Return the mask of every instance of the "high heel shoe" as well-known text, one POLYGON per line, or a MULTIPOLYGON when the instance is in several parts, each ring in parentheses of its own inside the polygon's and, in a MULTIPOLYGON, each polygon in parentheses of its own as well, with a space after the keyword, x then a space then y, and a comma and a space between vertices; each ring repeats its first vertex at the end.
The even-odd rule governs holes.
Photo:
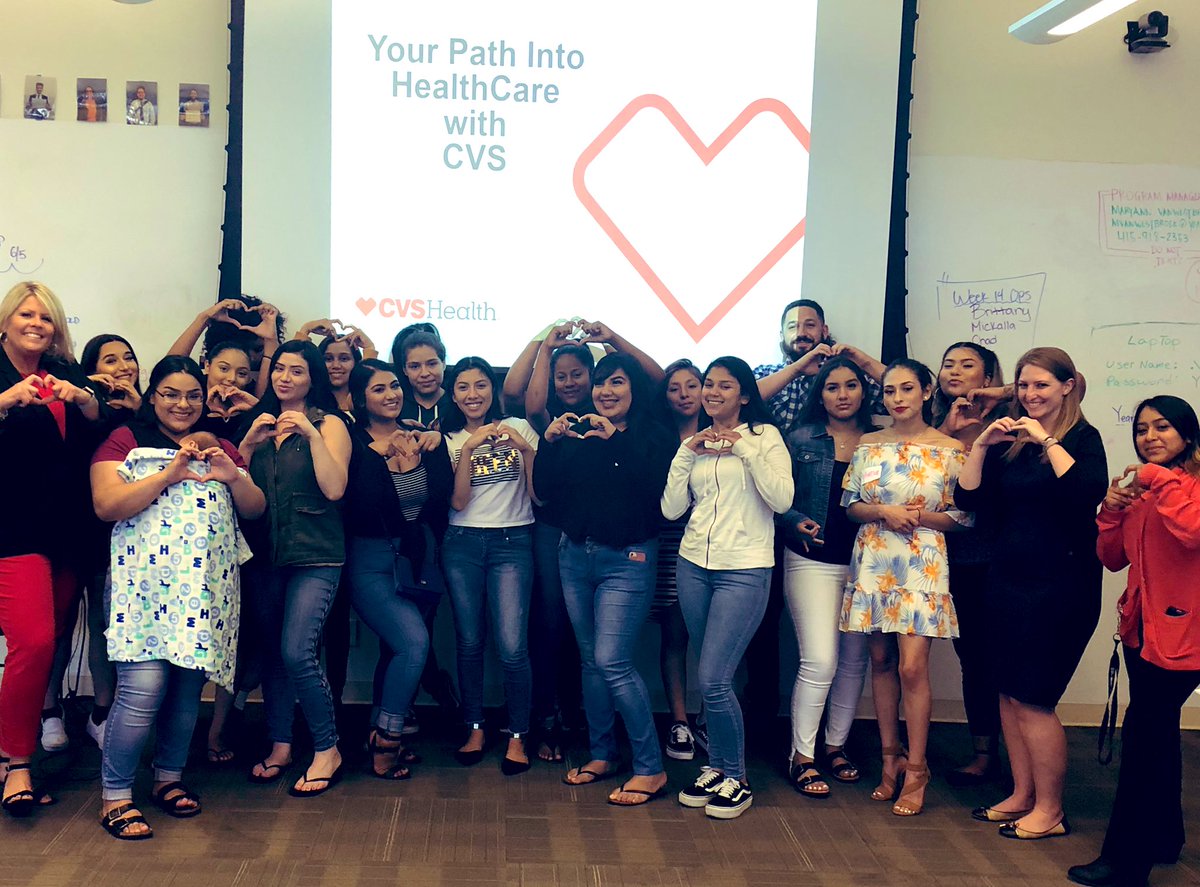
MULTIPOLYGON (((37 805, 37 797, 31 789, 18 791, 4 797, 0 803, 5 813, 15 818, 22 818, 30 816, 37 805)), ((22 763, 16 764, 8 763, 4 784, 7 785, 7 780, 14 771, 27 771, 31 769, 29 763, 22 763)))
MULTIPOLYGON (((473 766, 479 763, 482 759, 484 755, 484 748, 472 750, 457 749, 454 753, 455 760, 462 766, 473 766)), ((483 723, 472 723, 467 725, 470 732, 483 729, 483 723)))
POLYGON ((372 757, 370 768, 372 775, 381 779, 396 781, 410 778, 412 774, 408 765, 408 760, 403 756, 405 751, 402 742, 404 736, 389 733, 377 727, 369 736, 368 747, 372 757), (392 763, 382 771, 377 769, 375 763, 375 756, 391 755, 392 763), (380 741, 394 744, 380 745, 380 741))
POLYGON ((888 774, 886 758, 893 758, 894 764, 898 762, 898 758, 906 758, 906 751, 901 745, 883 747, 881 754, 884 761, 880 784, 871 792, 871 799, 878 801, 892 801, 896 796, 899 767, 896 768, 896 772, 888 774))
POLYGON ((922 813, 924 801, 924 792, 930 782, 930 771, 927 764, 916 767, 909 763, 905 767, 905 778, 903 790, 892 808, 892 814, 899 816, 914 816, 922 813))

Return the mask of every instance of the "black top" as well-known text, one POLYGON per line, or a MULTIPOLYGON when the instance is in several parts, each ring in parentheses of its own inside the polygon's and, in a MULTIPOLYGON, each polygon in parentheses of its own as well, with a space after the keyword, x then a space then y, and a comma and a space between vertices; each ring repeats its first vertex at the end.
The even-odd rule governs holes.
MULTIPOLYGON (((370 448, 371 437, 363 426, 350 428, 352 451, 343 515, 347 535, 371 538, 401 539, 415 569, 423 562, 424 533, 412 533, 411 523, 405 520, 386 459, 370 448)), ((425 468, 428 481, 428 496, 415 523, 428 526, 435 540, 441 542, 448 524, 449 500, 453 490, 453 471, 444 438, 438 448, 432 452, 422 454, 421 463, 425 468)))
POLYGON ((1063 436, 1060 444, 1076 461, 1064 475, 1057 477, 1044 455, 1043 447, 1028 443, 1012 462, 1004 458, 1010 445, 990 447, 983 466, 981 484, 975 491, 957 485, 954 500, 958 509, 976 513, 976 532, 987 536, 996 555, 1003 560, 1005 572, 1021 576, 1028 569, 1043 576, 1071 555, 1098 566, 1096 513, 1108 487, 1107 464, 1099 431, 1082 420, 1063 436))
POLYGON ((829 492, 829 500, 826 513, 826 523, 822 529, 823 545, 809 545, 808 552, 798 552, 805 558, 827 564, 844 566, 850 563, 854 542, 857 534, 858 526, 849 519, 846 508, 841 505, 844 478, 850 463, 835 460, 829 492))
MULTIPOLYGON (((70 403, 66 407, 66 436, 61 435, 54 417, 46 406, 34 405, 12 408, 0 423, 0 464, 8 477, 9 488, 0 511, 0 558, 42 553, 57 563, 86 570, 90 547, 78 544, 94 518, 89 477, 90 457, 100 441, 97 428, 85 418, 78 407, 70 403)), ((44 356, 39 368, 61 380, 95 392, 95 387, 77 364, 44 356)), ((0 347, 0 391, 7 390, 24 378, 0 347)), ((101 403, 102 416, 108 408, 101 403)))
POLYGON ((227 418, 216 415, 203 415, 195 424, 192 429, 192 433, 208 432, 218 438, 227 440, 236 446, 240 445, 249 427, 245 421, 247 413, 239 413, 227 418))
POLYGON ((418 403, 414 395, 406 391, 399 418, 401 420, 410 420, 415 421, 425 428, 437 429, 440 422, 444 420, 452 404, 450 393, 446 391, 433 407, 427 408, 418 403))
POLYGON ((568 537, 576 543, 590 539, 607 546, 621 548, 656 537, 662 520, 660 502, 673 456, 678 448, 677 440, 651 425, 648 430, 616 432, 607 440, 599 438, 564 438, 540 445, 534 465, 534 484, 537 497, 544 502, 553 503, 554 516, 568 537))

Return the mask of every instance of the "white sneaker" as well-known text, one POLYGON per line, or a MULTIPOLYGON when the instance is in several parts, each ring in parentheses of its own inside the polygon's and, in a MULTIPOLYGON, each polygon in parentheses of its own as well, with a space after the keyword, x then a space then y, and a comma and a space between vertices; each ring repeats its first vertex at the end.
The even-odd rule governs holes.
POLYGON ((89 714, 85 721, 85 728, 88 736, 92 738, 100 749, 103 750, 104 744, 104 733, 107 721, 106 720, 97 725, 89 714))
POLYGON ((42 719, 41 724, 42 729, 41 744, 45 752, 58 752, 66 749, 70 744, 63 719, 57 715, 42 719))

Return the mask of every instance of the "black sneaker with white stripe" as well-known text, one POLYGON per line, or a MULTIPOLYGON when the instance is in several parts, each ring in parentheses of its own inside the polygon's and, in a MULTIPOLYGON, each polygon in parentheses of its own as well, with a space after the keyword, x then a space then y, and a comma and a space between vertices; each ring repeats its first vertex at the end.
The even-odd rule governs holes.
POLYGON ((695 753, 695 744, 692 732, 686 722, 678 721, 671 724, 665 749, 668 756, 676 760, 693 760, 695 753))
POLYGON ((704 808, 707 816, 720 819, 735 819, 751 806, 753 797, 750 788, 734 778, 730 777, 725 779, 716 786, 704 808))
POLYGON ((693 784, 680 791, 678 795, 678 800, 681 805, 694 808, 704 808, 709 803, 713 793, 721 783, 724 777, 722 773, 709 767, 704 767, 693 784))

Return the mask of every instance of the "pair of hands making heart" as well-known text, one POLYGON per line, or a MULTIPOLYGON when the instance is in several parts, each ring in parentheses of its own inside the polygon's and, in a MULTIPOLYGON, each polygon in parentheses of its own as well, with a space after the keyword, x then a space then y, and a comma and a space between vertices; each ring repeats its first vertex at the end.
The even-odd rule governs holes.
POLYGON ((282 412, 278 417, 265 413, 255 418, 245 436, 243 443, 255 446, 269 439, 282 437, 295 432, 310 441, 320 437, 320 433, 303 412, 291 410, 282 412))
POLYGON ((687 448, 698 455, 720 455, 731 450, 732 446, 741 440, 741 435, 735 431, 728 431, 718 432, 714 427, 709 427, 692 436, 686 443, 687 448))
POLYGON ((988 446, 1005 441, 1014 442, 1031 442, 1041 446, 1050 436, 1039 421, 1027 416, 1016 418, 1004 417, 996 420, 987 427, 976 441, 976 446, 988 446))
POLYGON ((351 346, 361 351, 375 350, 375 346, 368 336, 358 327, 347 325, 339 319, 322 318, 305 323, 296 333, 295 338, 299 340, 308 340, 310 336, 315 335, 332 338, 337 341, 345 341, 351 346))
POLYGON ((255 306, 249 306, 236 299, 225 299, 211 307, 208 313, 209 322, 225 322, 239 329, 252 333, 262 339, 274 340, 277 334, 277 318, 279 313, 277 307, 265 302, 255 306), (228 313, 233 310, 258 314, 260 318, 259 322, 252 326, 236 320, 228 313))
POLYGON ((187 480, 202 483, 213 481, 230 484, 238 478, 239 474, 237 466, 221 446, 216 446, 201 450, 193 441, 185 441, 180 447, 171 461, 163 471, 162 477, 169 485, 187 480), (208 463, 209 471, 204 475, 198 474, 190 467, 193 460, 208 463))
POLYGON ((596 438, 608 440, 617 430, 611 421, 592 412, 581 416, 568 412, 554 420, 547 429, 544 436, 547 442, 553 442, 565 437, 580 439, 596 438))
POLYGON ((498 444, 509 444, 523 454, 527 454, 531 449, 529 442, 517 431, 512 427, 501 422, 494 422, 483 425, 467 438, 463 445, 463 452, 472 453, 481 445, 487 443, 494 446, 498 444))
POLYGON ((435 451, 443 438, 437 431, 398 429, 382 441, 377 441, 374 449, 386 458, 410 461, 422 453, 435 451))
POLYGON ((0 394, 0 407, 5 410, 32 405, 48 405, 56 401, 81 406, 88 403, 94 396, 91 390, 77 386, 65 380, 61 380, 49 374, 43 377, 31 374, 0 394))
POLYGON ((246 411, 257 405, 258 399, 249 393, 231 384, 225 383, 209 389, 206 404, 209 414, 225 419, 246 411))
POLYGON ((601 322, 593 322, 581 319, 577 319, 562 323, 551 328, 544 341, 546 346, 552 350, 570 344, 602 344, 609 343, 613 337, 611 329, 601 322))
POLYGON ((142 398, 130 381, 126 380, 118 380, 108 373, 99 373, 89 376, 90 380, 96 383, 107 392, 106 402, 111 407, 135 411, 140 407, 142 398))
POLYGON ((942 428, 943 432, 952 436, 962 430, 973 425, 981 424, 983 416, 989 413, 1001 403, 1010 398, 1004 387, 990 387, 970 390, 965 397, 958 397, 951 404, 942 428))
POLYGON ((1142 466, 1138 464, 1130 464, 1120 475, 1113 477, 1102 505, 1106 510, 1115 511, 1123 511, 1139 499, 1146 490, 1141 484, 1138 476, 1142 466))

